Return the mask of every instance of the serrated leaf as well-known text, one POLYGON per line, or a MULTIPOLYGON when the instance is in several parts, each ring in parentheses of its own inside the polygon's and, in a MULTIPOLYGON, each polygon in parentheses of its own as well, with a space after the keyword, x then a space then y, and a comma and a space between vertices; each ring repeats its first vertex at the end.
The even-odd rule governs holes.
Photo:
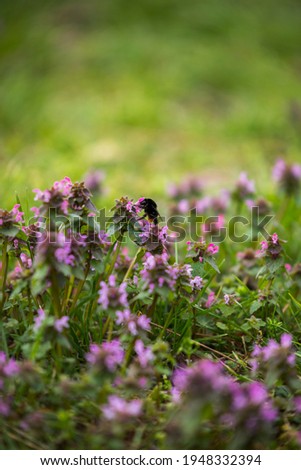
POLYGON ((18 234, 19 230, 19 227, 15 226, 10 226, 12 227, 1 227, 0 230, 0 234, 5 235, 3 236, 14 237, 18 234))
POLYGON ((225 304, 222 304, 218 306, 219 310, 221 311, 223 315, 227 317, 228 316, 229 316, 234 312, 233 307, 229 306, 225 304))
POLYGON ((107 231, 107 235, 110 236, 112 236, 119 232, 121 229, 123 224, 119 224, 121 223, 117 224, 114 224, 110 225, 107 231))
POLYGON ((253 302, 252 303, 250 307, 250 310, 249 311, 251 315, 262 307, 262 302, 258 300, 256 300, 253 302))
POLYGON ((204 258, 203 256, 204 262, 208 263, 217 273, 220 273, 220 271, 218 267, 215 262, 214 258, 208 256, 204 256, 204 258))
POLYGON ((204 273, 205 273, 204 266, 202 263, 198 262, 191 264, 192 270, 192 274, 194 277, 197 276, 203 277, 204 273))
POLYGON ((267 263, 267 267, 270 273, 273 274, 280 268, 283 266, 283 259, 280 257, 272 260, 271 260, 267 263))

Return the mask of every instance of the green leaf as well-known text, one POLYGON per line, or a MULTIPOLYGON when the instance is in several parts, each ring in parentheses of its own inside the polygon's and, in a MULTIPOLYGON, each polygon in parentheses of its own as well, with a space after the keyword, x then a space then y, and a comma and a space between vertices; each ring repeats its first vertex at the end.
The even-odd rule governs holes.
POLYGON ((3 236, 14 237, 18 234, 19 230, 19 227, 15 226, 10 226, 12 227, 0 227, 0 234, 5 235, 3 236))
POLYGON ((267 263, 267 268, 271 274, 274 274, 277 270, 283 266, 283 261, 282 257, 278 257, 278 258, 271 260, 267 263))
POLYGON ((211 266, 217 273, 220 273, 220 271, 213 257, 205 256, 203 258, 205 262, 211 266))
POLYGON ((197 276, 203 277, 205 273, 204 264, 203 264, 200 262, 196 262, 191 264, 192 270, 192 274, 194 277, 197 276))
POLYGON ((250 307, 250 311, 249 309, 251 315, 262 307, 262 302, 258 300, 253 301, 250 307))

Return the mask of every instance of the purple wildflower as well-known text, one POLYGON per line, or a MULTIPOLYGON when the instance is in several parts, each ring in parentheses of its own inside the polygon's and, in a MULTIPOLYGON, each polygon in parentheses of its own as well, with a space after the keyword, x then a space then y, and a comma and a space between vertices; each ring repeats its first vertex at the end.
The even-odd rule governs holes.
POLYGON ((206 253, 210 256, 212 256, 218 253, 219 251, 219 246, 214 244, 215 243, 211 243, 207 246, 206 253))
POLYGON ((85 177, 85 184, 87 188, 91 193, 96 194, 101 194, 102 192, 102 184, 104 180, 105 176, 105 175, 102 171, 98 170, 91 170, 85 177))
POLYGON ((116 319, 116 324, 119 325, 124 325, 130 333, 134 336, 138 334, 139 329, 142 330, 149 330, 150 323, 150 319, 145 315, 138 316, 131 313, 129 309, 125 309, 124 311, 116 311, 117 321, 116 319))
POLYGON ((140 416, 142 409, 142 401, 138 399, 130 400, 132 401, 127 401, 115 395, 110 395, 108 398, 108 403, 102 407, 102 411, 106 419, 111 420, 126 420, 126 419, 140 416))
POLYGON ((290 334, 286 333, 282 334, 280 341, 282 347, 287 348, 291 348, 292 344, 292 336, 290 334))
MULTIPOLYGON (((176 371, 173 377, 173 388, 171 392, 172 396, 174 402, 180 404, 179 412, 184 414, 187 420, 187 413, 191 413, 191 417, 198 411, 198 416, 202 417, 205 424, 208 419, 211 422, 220 423, 223 427, 234 428, 239 433, 247 428, 249 433, 247 440, 252 435, 257 439, 257 433, 261 431, 265 434, 267 424, 274 421, 277 415, 266 389, 264 385, 258 382, 254 382, 242 385, 235 381, 231 376, 227 375, 220 363, 216 363, 206 359, 199 361, 192 366, 176 371)), ((198 429, 202 424, 198 420, 197 422, 198 429)))
POLYGON ((188 200, 184 199, 183 199, 179 201, 177 206, 179 214, 184 214, 188 213, 188 212, 190 208, 190 204, 188 200))
POLYGON ((20 256, 21 261, 23 265, 26 269, 30 269, 32 266, 32 262, 31 257, 24 253, 21 253, 20 256))
POLYGON ((0 365, 1 365, 5 364, 6 360, 6 356, 5 352, 1 351, 0 352, 0 365))
POLYGON ((173 198, 179 200, 186 198, 198 197, 201 193, 203 189, 203 184, 201 180, 197 177, 193 176, 189 176, 178 185, 174 184, 169 185, 168 190, 168 194, 173 198))
POLYGON ((109 308, 126 308, 128 305, 127 294, 126 290, 127 284, 125 283, 121 283, 120 286, 116 286, 116 279, 115 275, 110 275, 109 279, 107 283, 103 281, 100 284, 99 297, 98 302, 102 307, 105 311, 109 308))
POLYGON ((256 252, 256 256, 259 257, 268 257, 274 259, 278 258, 281 254, 283 250, 282 246, 281 241, 276 233, 275 233, 270 236, 268 240, 263 240, 261 243, 260 241, 261 249, 256 252))
POLYGON ((118 365, 122 364, 124 357, 124 351, 121 346, 120 341, 116 339, 109 342, 105 342, 100 345, 95 344, 91 344, 89 353, 86 354, 86 358, 89 363, 93 365, 104 366, 111 372, 115 371, 118 365))
POLYGON ((64 316, 60 318, 54 321, 54 327, 60 334, 64 329, 69 327, 69 318, 68 316, 64 316))
POLYGON ((15 221, 18 222, 24 223, 23 217, 24 213, 19 211, 20 205, 20 204, 15 204, 11 212, 15 217, 15 221))
POLYGON ((251 196, 255 193, 255 186, 254 181, 250 180, 248 177, 246 172, 242 172, 240 175, 238 180, 236 184, 236 188, 234 194, 239 200, 245 199, 251 196))
POLYGON ((19 211, 20 205, 21 204, 16 204, 11 211, 0 209, 0 227, 2 227, 8 229, 15 227, 13 226, 17 227, 19 223, 24 223, 23 217, 24 213, 19 211))
POLYGON ((294 407, 297 412, 301 414, 301 396, 298 396, 294 398, 294 407))
POLYGON ((37 331, 41 326, 46 317, 45 315, 45 311, 41 308, 37 310, 37 315, 34 319, 34 330, 36 330, 37 331))
POLYGON ((3 372, 5 376, 10 377, 14 376, 18 374, 20 370, 20 368, 18 364, 14 359, 10 358, 3 367, 3 372))
POLYGON ((293 384, 296 376, 296 370, 295 366, 296 358, 292 345, 292 339, 291 335, 284 333, 281 337, 279 345, 274 339, 270 339, 266 346, 261 346, 255 345, 250 363, 253 371, 253 375, 258 374, 265 376, 269 381, 269 377, 274 377, 273 384, 278 379, 288 385, 293 384))
POLYGON ((134 348, 138 358, 138 360, 142 368, 145 368, 153 361, 154 357, 153 353, 150 347, 145 346, 143 342, 140 339, 135 342, 135 344, 134 348))
POLYGON ((71 243, 65 240, 65 236, 62 232, 57 235, 57 242, 59 245, 59 249, 58 247, 55 251, 55 256, 58 262, 61 263, 72 266, 74 266, 75 261, 75 257, 74 256, 71 252, 71 243))
POLYGON ((215 302, 216 301, 215 294, 212 290, 208 295, 207 302, 206 300, 205 306, 206 308, 210 308, 215 302))
MULTIPOLYGON (((219 215, 212 217, 208 218, 206 223, 202 226, 202 231, 204 235, 214 235, 222 233, 220 232, 224 230, 225 230, 225 218, 224 214, 219 214, 219 215)), ((211 245, 215 246, 217 246, 212 243, 208 247, 211 245)))
POLYGON ((200 276, 196 276, 189 281, 190 285, 193 289, 200 290, 203 286, 203 280, 200 276))
POLYGON ((7 417, 10 413, 10 408, 8 404, 1 398, 0 399, 0 415, 7 417))
POLYGON ((273 169, 273 175, 274 179, 287 194, 293 194, 299 190, 301 178, 301 165, 295 164, 290 165, 286 163, 283 159, 278 159, 273 169))

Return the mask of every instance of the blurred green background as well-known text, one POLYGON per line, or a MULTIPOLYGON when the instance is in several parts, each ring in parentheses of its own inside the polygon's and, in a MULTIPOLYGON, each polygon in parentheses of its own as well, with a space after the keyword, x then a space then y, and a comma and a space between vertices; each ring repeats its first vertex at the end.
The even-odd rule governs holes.
POLYGON ((300 161, 301 131, 301 2, 294 0, 140 0, 136 2, 128 0, 37 0, 0 0, 0 112, 1 206, 12 204, 16 191, 23 197, 35 187, 45 188, 66 175, 77 181, 92 167, 106 171, 107 200, 123 195, 163 197, 168 181, 177 181, 187 173, 202 174, 209 187, 224 186, 235 179, 239 171, 244 170, 257 180, 262 189, 270 185, 270 169, 276 157, 283 155, 294 161, 300 161))

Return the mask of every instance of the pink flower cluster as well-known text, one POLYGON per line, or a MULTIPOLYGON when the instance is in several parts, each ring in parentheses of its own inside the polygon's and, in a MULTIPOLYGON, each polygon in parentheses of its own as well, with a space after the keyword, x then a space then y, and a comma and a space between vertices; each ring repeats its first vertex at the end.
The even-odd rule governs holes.
POLYGON ((122 310, 124 311, 116 310, 116 318, 117 316, 116 323, 118 325, 123 325, 130 334, 134 336, 138 335, 139 331, 144 331, 142 330, 148 331, 150 328, 150 319, 145 315, 140 315, 138 316, 131 313, 129 309, 122 310))
POLYGON ((209 256, 210 257, 216 255, 219 251, 219 246, 213 243, 206 243, 204 239, 202 237, 199 242, 193 243, 191 241, 187 241, 187 248, 188 252, 194 252, 194 256, 193 254, 191 255, 194 261, 198 261, 203 262, 205 256, 209 256))
POLYGON ((100 367, 101 368, 105 367, 108 371, 113 372, 117 369, 117 366, 121 365, 124 359, 124 351, 119 340, 115 339, 114 340, 105 342, 100 345, 96 344, 90 344, 90 351, 86 355, 86 359, 91 365, 100 367))
POLYGON ((276 232, 270 236, 268 240, 264 240, 260 243, 261 247, 261 249, 256 252, 256 256, 258 257, 267 256, 271 258, 275 259, 279 257, 283 249, 281 245, 281 241, 280 241, 278 236, 276 232))
POLYGON ((149 253, 146 253, 146 260, 143 264, 143 268, 140 272, 141 277, 145 283, 146 287, 152 292, 156 289, 166 287, 171 290, 175 290, 177 282, 181 283, 185 283, 195 290, 201 289, 203 285, 203 279, 199 276, 192 277, 192 267, 188 264, 181 265, 177 264, 172 265, 168 264, 168 254, 164 253, 161 255, 153 255, 149 253))
POLYGON ((24 212, 22 212, 18 209, 20 209, 20 204, 15 204, 12 210, 8 211, 0 209, 0 227, 3 226, 7 228, 19 223, 24 223, 23 216, 24 216, 24 212))
POLYGON ((202 192, 203 188, 203 184, 201 180, 194 176, 188 177, 179 184, 171 184, 168 188, 168 192, 169 196, 175 199, 181 200, 188 197, 198 196, 202 192))
POLYGON ((121 283, 118 287, 116 284, 116 275, 110 275, 107 283, 101 280, 100 286, 98 302, 104 310, 108 310, 110 308, 125 308, 128 306, 128 302, 126 289, 127 285, 126 283, 121 283))
POLYGON ((254 181, 249 179, 247 174, 246 172, 242 172, 239 177, 238 181, 236 183, 236 187, 235 194, 238 199, 245 199, 251 196, 255 193, 255 185, 254 181))
MULTIPOLYGON (((202 232, 204 235, 213 235, 220 234, 223 228, 224 230, 225 228, 225 217, 222 213, 218 215, 211 218, 212 219, 210 222, 210 218, 208 218, 209 222, 206 222, 202 227, 202 232)), ((210 245, 215 245, 213 244, 212 244, 210 245)))
POLYGON ((1 381, 3 377, 12 377, 19 374, 20 368, 17 362, 12 358, 8 358, 4 351, 0 351, 0 388, 1 390, 3 384, 1 381))
POLYGON ((284 333, 281 337, 279 345, 274 339, 270 339, 267 345, 261 347, 257 345, 255 347, 252 354, 252 358, 250 362, 252 366, 253 372, 255 372, 263 366, 269 364, 272 371, 273 365, 277 368, 282 368, 289 369, 294 368, 296 360, 295 354, 292 348, 292 337, 289 333, 284 333))
POLYGON ((140 416, 142 411, 142 401, 138 399, 128 401, 116 395, 110 395, 108 398, 108 403, 102 406, 102 410, 104 417, 108 420, 121 420, 119 421, 127 420, 130 418, 134 418, 140 416))
POLYGON ((71 243, 70 241, 66 241, 65 236, 62 232, 57 235, 57 242, 58 248, 56 248, 55 253, 56 260, 60 263, 66 264, 67 265, 74 266, 75 262, 75 256, 72 254, 71 243))
POLYGON ((291 164, 286 163, 283 159, 278 159, 273 169, 273 178, 287 194, 292 194, 296 192, 300 187, 301 175, 301 165, 297 164, 291 164))
POLYGON ((46 189, 45 191, 41 191, 40 189, 34 189, 33 191, 36 195, 34 200, 38 200, 42 202, 48 203, 50 202, 54 192, 59 194, 64 197, 65 197, 69 196, 72 186, 73 185, 71 179, 68 177, 64 177, 61 181, 57 181, 55 182, 50 190, 46 189))
POLYGON ((277 415, 266 389, 264 385, 258 382, 254 382, 242 385, 235 381, 230 376, 226 374, 221 364, 205 359, 197 362, 191 367, 176 370, 173 380, 172 398, 177 403, 194 402, 193 409, 197 409, 196 406, 203 410, 209 405, 216 419, 225 425, 236 426, 244 422, 245 428, 254 430, 261 425, 261 423, 274 421, 277 415))
POLYGON ((140 365, 143 369, 147 367, 154 359, 154 355, 152 351, 151 347, 145 346, 142 340, 138 339, 139 340, 136 340, 134 348, 137 355, 138 361, 140 365))

